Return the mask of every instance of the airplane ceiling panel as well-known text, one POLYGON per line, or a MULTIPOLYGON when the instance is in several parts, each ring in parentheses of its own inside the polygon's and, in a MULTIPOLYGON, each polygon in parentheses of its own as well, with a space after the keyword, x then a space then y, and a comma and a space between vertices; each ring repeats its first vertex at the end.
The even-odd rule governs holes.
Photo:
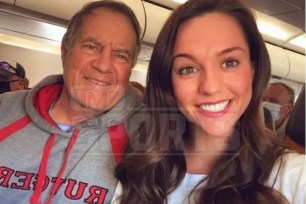
POLYGON ((82 7, 85 3, 89 2, 89 0, 76 0, 70 1, 56 0, 52 0, 52 2, 48 1, 26 0, 16 0, 16 6, 19 6, 27 9, 32 10, 39 12, 44 12, 44 14, 48 14, 49 15, 54 16, 65 19, 67 20, 71 18, 72 15, 82 7))
POLYGON ((277 18, 298 27, 304 31, 305 31, 305 0, 246 0, 253 8, 273 17, 277 18))
POLYGON ((143 2, 145 7, 147 22, 146 26, 147 25, 144 38, 143 40, 146 42, 148 42, 154 44, 161 29, 167 18, 169 17, 172 10, 166 9, 147 2, 143 2))
MULTIPOLYGON (((0 11, 0 28, 8 30, 12 30, 17 32, 21 32, 25 33, 26 32, 30 29, 28 23, 29 19, 25 18, 15 18, 15 15, 13 14, 8 13, 0 11), (19 26, 16 26, 17 25, 19 26)), ((30 24, 32 25, 31 26, 35 24, 35 22, 34 22, 30 24)))
POLYGON ((3 2, 11 4, 14 4, 14 0, 0 0, 3 2))
POLYGON ((286 1, 296 5, 300 7, 305 8, 305 0, 286 0, 286 1))
POLYGON ((167 8, 172 9, 177 7, 181 4, 179 3, 174 0, 143 0, 154 4, 155 4, 163 6, 167 8))
POLYGON ((285 50, 286 53, 289 59, 289 73, 286 78, 300 82, 305 83, 305 56, 297 54, 297 53, 287 50, 285 50))
POLYGON ((271 64, 272 71, 272 75, 278 76, 279 77, 284 78, 288 75, 289 71, 289 61, 287 56, 283 49, 279 47, 266 43, 267 48, 269 53, 271 64))
POLYGON ((265 41, 282 46, 290 40, 300 35, 305 33, 304 31, 292 25, 278 19, 265 14, 254 10, 257 23, 259 29, 265 40, 265 41))
MULTIPOLYGON (((57 18, 61 18, 67 20, 69 20, 73 15, 76 12, 84 5, 89 2, 94 1, 92 0, 73 0, 73 3, 70 2, 72 1, 53 0, 51 4, 50 1, 25 0, 17 0, 16 5, 17 6, 38 12, 40 12, 44 11, 44 14, 57 17, 57 18)), ((121 0, 126 4, 131 7, 137 17, 142 28, 143 29, 145 24, 143 7, 142 6, 141 0, 121 0)))
POLYGON ((305 48, 304 48, 300 45, 305 45, 306 43, 306 35, 305 33, 291 40, 285 44, 283 46, 288 49, 291 50, 301 53, 305 55, 305 48))
POLYGON ((301 11, 290 12, 281 14, 277 14, 273 15, 275 17, 281 20, 286 21, 291 24, 300 28, 305 31, 305 10, 299 10, 301 11))
POLYGON ((305 0, 286 0, 287 2, 298 6, 305 9, 305 0))
MULTIPOLYGON (((49 27, 45 25, 46 31, 43 30, 44 26, 29 25, 24 22, 24 19, 34 19, 34 25, 39 21, 43 23, 49 22, 54 25, 59 25, 62 27, 66 27, 68 20, 73 14, 77 10, 90 0, 79 0, 69 1, 55 0, 50 3, 50 1, 30 0, 16 0, 16 6, 12 5, 12 1, 9 1, 10 4, 2 3, 7 1, 0 0, 0 10, 26 17, 17 22, 13 19, 8 20, 0 25, 5 25, 9 31, 13 29, 17 32, 29 33, 29 35, 34 35, 49 39, 51 35, 54 36, 59 36, 52 33, 49 27), (7 5, 11 6, 9 9, 7 5)), ((137 17, 140 22, 143 32, 145 29, 144 41, 149 43, 154 44, 161 28, 167 18, 170 14, 172 10, 145 1, 137 0, 121 0, 130 6, 136 14, 137 17), (143 7, 144 5, 146 14, 145 15, 143 7)), ((306 33, 303 30, 265 14, 260 12, 256 12, 259 21, 270 22, 269 26, 265 25, 261 31, 265 40, 270 43, 305 54, 305 50, 303 48, 292 45, 291 41, 295 40, 295 38, 306 33), (271 32, 267 34, 263 32, 269 31, 271 32), (283 35, 282 31, 285 31, 283 35)), ((294 8, 291 4, 296 3, 298 9, 301 0, 290 0, 289 5, 294 8)), ((170 0, 150 0, 150 2, 170 2, 170 0)), ((265 0, 262 5, 269 5, 270 2, 275 0, 265 0)), ((279 11, 282 7, 277 4, 278 9, 279 11)), ((263 0, 247 0, 250 1, 263 1, 263 0)), ((281 0, 283 5, 284 1, 289 1, 289 0, 281 0)), ((61 39, 61 36, 54 38, 61 39)), ((301 46, 304 42, 300 43, 301 46)))
POLYGON ((66 29, 62 27, 37 20, 22 17, 14 14, 1 11, 0 12, 0 28, 4 30, 9 31, 15 32, 21 34, 27 35, 38 38, 42 38, 47 40, 51 40, 57 42, 61 42, 62 37, 66 29))
POLYGON ((144 32, 145 24, 145 16, 144 9, 142 3, 142 1, 140 0, 120 0, 122 1, 130 7, 134 12, 138 20, 142 30, 142 32, 144 32))
POLYGON ((299 9, 298 8, 298 7, 292 4, 287 3, 286 1, 278 0, 245 0, 255 9, 260 10, 260 11, 269 15, 281 14, 282 13, 293 12, 299 9))

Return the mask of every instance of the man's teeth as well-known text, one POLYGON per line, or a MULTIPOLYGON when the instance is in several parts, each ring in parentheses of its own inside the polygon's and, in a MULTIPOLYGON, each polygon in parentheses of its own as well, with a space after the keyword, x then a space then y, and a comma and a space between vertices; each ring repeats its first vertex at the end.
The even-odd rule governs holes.
POLYGON ((217 104, 209 105, 200 105, 200 109, 205 110, 203 111, 214 112, 219 112, 224 110, 228 104, 229 103, 229 99, 228 101, 225 101, 217 104))
POLYGON ((106 83, 104 82, 97 81, 93 79, 89 78, 87 78, 89 81, 100 85, 106 85, 106 83))

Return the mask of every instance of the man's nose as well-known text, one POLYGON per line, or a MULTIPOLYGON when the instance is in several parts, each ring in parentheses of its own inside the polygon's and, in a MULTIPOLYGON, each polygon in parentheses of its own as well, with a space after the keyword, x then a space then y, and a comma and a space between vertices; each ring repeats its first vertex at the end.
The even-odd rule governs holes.
POLYGON ((112 53, 111 51, 107 49, 103 49, 97 56, 95 60, 94 59, 93 67, 97 70, 102 73, 109 73, 113 71, 113 66, 112 53))

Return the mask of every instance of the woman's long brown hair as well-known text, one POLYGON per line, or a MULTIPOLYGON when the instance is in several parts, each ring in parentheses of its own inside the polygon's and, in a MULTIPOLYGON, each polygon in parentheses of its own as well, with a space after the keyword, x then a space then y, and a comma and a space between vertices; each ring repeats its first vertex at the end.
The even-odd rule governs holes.
POLYGON ((225 202, 231 204, 286 203, 285 198, 272 187, 265 186, 277 159, 281 157, 284 149, 279 140, 264 127, 259 115, 259 104, 261 100, 262 94, 268 83, 271 72, 269 56, 263 40, 257 28, 254 17, 250 9, 238 0, 190 0, 173 12, 163 27, 156 42, 149 66, 145 103, 147 107, 142 124, 137 133, 131 137, 122 161, 117 167, 115 174, 124 187, 121 199, 122 204, 148 203, 153 204, 162 204, 167 202, 167 197, 180 183, 186 174, 186 163, 184 157, 184 141, 189 137, 186 133, 187 125, 186 119, 179 112, 174 97, 171 79, 172 54, 178 29, 181 24, 203 14, 214 12, 221 12, 233 17, 238 22, 242 29, 250 50, 250 57, 254 71, 252 89, 253 89, 251 102, 237 123, 236 128, 231 138, 232 142, 218 160, 216 164, 205 180, 206 184, 198 187, 192 191, 197 194, 197 203, 214 204, 220 204, 225 202))

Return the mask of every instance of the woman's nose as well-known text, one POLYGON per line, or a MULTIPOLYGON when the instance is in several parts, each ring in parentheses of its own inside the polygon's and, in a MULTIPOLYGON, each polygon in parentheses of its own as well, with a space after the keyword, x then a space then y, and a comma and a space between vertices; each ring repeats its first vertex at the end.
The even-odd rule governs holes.
POLYGON ((208 67, 202 71, 199 78, 199 92, 202 94, 211 95, 217 93, 222 89, 223 83, 222 79, 222 75, 217 67, 208 67))

